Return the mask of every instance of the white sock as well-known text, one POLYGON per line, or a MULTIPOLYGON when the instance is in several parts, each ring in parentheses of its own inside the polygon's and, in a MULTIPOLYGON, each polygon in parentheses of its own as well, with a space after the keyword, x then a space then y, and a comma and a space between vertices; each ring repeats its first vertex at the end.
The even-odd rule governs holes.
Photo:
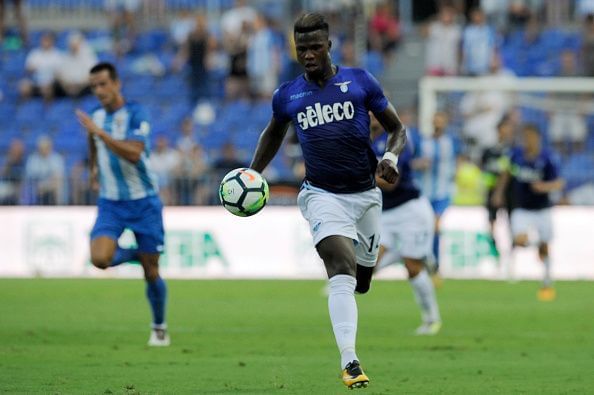
POLYGON ((546 288, 552 286, 551 267, 550 257, 546 257, 543 259, 544 269, 544 277, 543 284, 546 288))
POLYGON ((354 360, 358 360, 355 350, 358 311, 354 295, 356 284, 355 277, 348 275, 338 274, 329 279, 329 288, 328 305, 330 317, 337 345, 341 355, 341 368, 344 369, 347 364, 354 360))
POLYGON ((433 283, 428 275, 426 270, 421 270, 418 275, 409 280, 414 292, 415 298, 421 310, 422 319, 424 323, 440 322, 441 321, 439 309, 437 302, 433 283))

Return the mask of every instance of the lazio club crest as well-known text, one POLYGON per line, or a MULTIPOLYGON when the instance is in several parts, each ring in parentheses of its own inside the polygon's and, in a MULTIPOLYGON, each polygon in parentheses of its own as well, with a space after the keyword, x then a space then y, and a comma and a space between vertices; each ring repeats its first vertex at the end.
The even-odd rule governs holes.
POLYGON ((347 93, 348 91, 348 84, 352 83, 350 82, 352 81, 343 81, 345 82, 334 83, 334 85, 339 86, 342 93, 347 93))

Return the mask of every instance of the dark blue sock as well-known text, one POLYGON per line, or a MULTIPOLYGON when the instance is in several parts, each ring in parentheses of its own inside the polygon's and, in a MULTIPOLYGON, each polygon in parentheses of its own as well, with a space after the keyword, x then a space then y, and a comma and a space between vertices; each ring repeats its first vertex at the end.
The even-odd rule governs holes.
POLYGON ((156 325, 164 324, 165 320, 165 310, 167 291, 166 284, 162 278, 158 277, 157 279, 151 282, 147 280, 146 295, 152 310, 153 318, 153 323, 156 325))
POLYGON ((116 250, 112 259, 111 266, 116 266, 126 262, 134 261, 138 261, 138 249, 128 249, 122 248, 118 246, 116 250))
POLYGON ((439 245, 440 239, 439 232, 436 232, 434 236, 433 243, 433 252, 435 260, 435 269, 437 273, 437 271, 439 267, 439 245))

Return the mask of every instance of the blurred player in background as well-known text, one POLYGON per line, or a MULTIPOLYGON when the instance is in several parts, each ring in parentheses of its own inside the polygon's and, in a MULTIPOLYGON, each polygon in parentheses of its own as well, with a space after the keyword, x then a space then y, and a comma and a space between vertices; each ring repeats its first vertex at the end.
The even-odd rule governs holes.
POLYGON ((457 163, 460 152, 460 147, 458 142, 454 137, 447 133, 448 121, 448 116, 444 111, 439 111, 434 114, 433 121, 433 135, 429 138, 425 138, 421 141, 419 152, 415 154, 415 158, 411 163, 411 167, 417 171, 418 179, 422 194, 429 199, 435 214, 435 231, 433 241, 433 256, 432 269, 435 275, 434 279, 438 285, 441 281, 438 275, 439 264, 440 226, 440 218, 449 206, 454 192, 455 178, 457 163))
MULTIPOLYGON (((514 125, 508 114, 500 120, 497 126, 498 138, 498 144, 485 150, 482 155, 481 164, 487 189, 486 208, 488 212, 489 228, 493 247, 498 251, 494 234, 494 226, 499 208, 493 205, 492 198, 498 178, 509 166, 509 158, 514 141, 514 125)), ((504 192, 504 199, 503 206, 509 218, 511 214, 512 208, 511 183, 509 183, 504 192)))
MULTIPOLYGON (((376 182, 382 190, 383 203, 381 221, 381 236, 379 256, 376 271, 393 263, 404 262, 414 294, 422 314, 422 324, 415 332, 419 335, 434 335, 438 333, 441 327, 441 318, 433 284, 425 267, 427 259, 431 256, 434 230, 434 214, 428 199, 420 194, 419 189, 415 186, 410 165, 413 154, 412 144, 410 142, 401 153, 398 164, 399 176, 397 183, 391 184, 376 176, 376 182)), ((385 136, 381 125, 372 115, 370 128, 376 151, 383 152, 380 146, 385 144, 385 136)))
POLYGON ((526 124, 523 128, 523 146, 515 149, 511 152, 509 168, 499 178, 492 198, 494 207, 501 207, 505 200, 504 193, 507 186, 511 180, 512 196, 516 205, 511 215, 511 222, 513 242, 514 247, 526 247, 534 243, 538 246, 538 254, 544 266, 544 277, 542 287, 538 293, 538 298, 543 301, 555 300, 556 294, 552 285, 551 266, 548 247, 553 235, 551 212, 552 203, 550 197, 551 193, 563 189, 565 183, 559 176, 559 169, 556 159, 551 151, 542 147, 540 132, 536 126, 531 124, 526 124), (537 240, 533 240, 530 236, 533 231, 537 234, 537 240))
POLYGON ((147 114, 141 106, 132 102, 126 102, 121 93, 121 84, 115 67, 109 63, 99 63, 90 70, 90 86, 101 105, 89 115, 80 110, 75 111, 79 121, 86 130, 89 138, 90 162, 92 179, 99 181, 98 215, 91 233, 91 261, 96 268, 105 269, 130 261, 139 261, 143 267, 146 284, 146 294, 153 313, 152 330, 148 345, 153 346, 168 346, 170 341, 165 320, 166 284, 159 274, 158 260, 163 249, 164 235, 162 215, 162 204, 158 195, 156 179, 148 163, 150 126, 147 114), (138 247, 133 249, 125 249, 118 246, 118 239, 126 227, 133 231, 138 247))
POLYGON ((294 125, 303 153, 306 173, 298 201, 302 214, 309 222, 317 251, 324 262, 329 280, 328 306, 335 337, 341 356, 342 380, 350 389, 367 386, 369 379, 362 371, 355 349, 358 314, 354 293, 368 291, 379 248, 379 218, 381 210, 381 194, 375 183, 375 174, 389 183, 396 182, 398 155, 406 144, 406 135, 402 124, 394 108, 385 97, 377 81, 367 72, 361 69, 342 67, 333 64, 329 54, 332 43, 329 39, 329 28, 324 16, 314 13, 300 16, 293 27, 298 61, 306 72, 294 80, 284 84, 275 92, 272 100, 273 116, 261 135, 250 167, 259 172, 263 171, 277 153, 290 123, 294 125), (389 135, 385 154, 378 164, 370 142, 369 111, 373 112, 389 135))

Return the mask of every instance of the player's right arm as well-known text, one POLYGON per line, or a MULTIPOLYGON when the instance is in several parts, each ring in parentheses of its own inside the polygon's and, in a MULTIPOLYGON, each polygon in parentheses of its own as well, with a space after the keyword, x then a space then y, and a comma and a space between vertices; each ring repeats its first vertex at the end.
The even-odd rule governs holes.
POLYGON ((117 155, 133 163, 137 163, 139 161, 144 150, 144 144, 142 141, 130 140, 117 140, 111 137, 108 133, 97 126, 93 121, 90 116, 81 110, 76 110, 76 114, 82 126, 86 129, 89 136, 90 137, 96 136, 102 140, 108 148, 117 155))
POLYGON ((278 151, 286 134, 289 124, 289 122, 278 120, 273 116, 266 127, 264 129, 259 138, 258 142, 250 167, 258 172, 262 172, 274 157, 278 151))
POLYGON ((89 160, 89 182, 91 190, 96 190, 98 186, 98 177, 97 156, 97 150, 96 145, 94 139, 91 135, 88 135, 89 160))
POLYGON ((284 89, 286 85, 285 83, 274 92, 272 100, 272 116, 269 122, 260 135, 256 149, 249 167, 261 173, 275 156, 279 149, 286 134, 291 118, 286 112, 286 103, 283 97, 284 89))

